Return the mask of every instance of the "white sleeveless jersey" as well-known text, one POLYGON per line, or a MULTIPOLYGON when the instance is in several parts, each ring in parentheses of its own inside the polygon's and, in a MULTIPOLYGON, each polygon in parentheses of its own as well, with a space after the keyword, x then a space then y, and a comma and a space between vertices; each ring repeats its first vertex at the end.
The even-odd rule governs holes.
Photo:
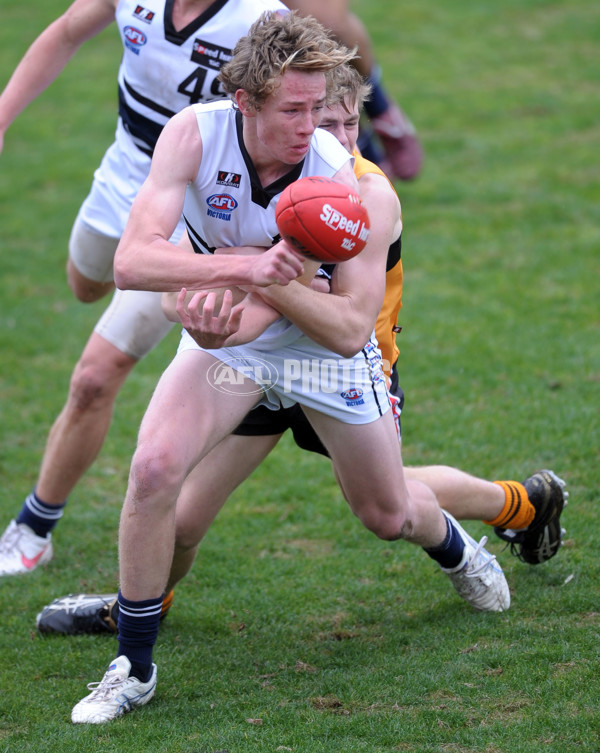
MULTIPOLYGON (((201 168, 197 177, 187 188, 183 214, 189 237, 196 253, 213 253, 215 248, 247 245, 269 247, 279 239, 275 216, 275 208, 279 196, 286 186, 299 178, 312 175, 331 177, 352 158, 333 135, 320 129, 315 130, 311 142, 311 147, 303 161, 271 185, 263 188, 243 143, 242 132, 242 116, 229 101, 193 106, 202 139, 203 146, 201 168)), ((279 336, 285 329, 287 343, 302 333, 283 318, 268 329, 254 344, 267 349, 280 346, 283 341, 279 336)))
POLYGON ((173 0, 145 0, 143 5, 135 0, 120 0, 116 10, 116 20, 122 40, 124 51, 118 75, 119 93, 119 113, 123 126, 138 147, 147 153, 151 153, 162 128, 171 116, 190 104, 214 100, 225 96, 216 78, 221 66, 231 58, 233 49, 239 38, 247 34, 250 27, 264 10, 289 11, 279 0, 215 0, 207 9, 180 31, 174 29, 172 21, 173 0))
POLYGON ((218 247, 252 245, 270 247, 279 238, 275 219, 275 207, 279 196, 285 187, 299 178, 311 175, 332 176, 352 158, 332 134, 320 129, 315 130, 307 156, 288 173, 269 186, 263 188, 243 142, 241 115, 229 101, 193 106, 202 140, 202 161, 198 176, 187 188, 183 213, 187 229, 196 252, 211 253, 218 247))

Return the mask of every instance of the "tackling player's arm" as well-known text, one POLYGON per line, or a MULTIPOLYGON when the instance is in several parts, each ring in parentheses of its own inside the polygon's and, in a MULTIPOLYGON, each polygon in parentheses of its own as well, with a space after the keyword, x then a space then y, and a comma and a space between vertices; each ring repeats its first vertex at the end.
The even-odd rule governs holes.
POLYGON ((344 357, 351 357, 363 347, 372 333, 384 296, 386 263, 389 246, 399 233, 401 226, 400 203, 394 190, 383 176, 372 174, 360 179, 361 198, 372 220, 369 238, 363 251, 354 258, 336 265, 332 278, 330 294, 321 293, 295 282, 284 288, 276 285, 258 290, 261 297, 287 317, 315 341, 344 357))
MULTIPOLYGON (((193 338, 201 347, 209 349, 242 344, 252 341, 281 315, 278 311, 268 304, 256 293, 248 293, 235 286, 234 288, 219 288, 209 291, 187 291, 184 287, 178 292, 163 292, 161 301, 163 312, 169 320, 181 323, 193 338)), ((255 256, 264 253, 265 249, 254 247, 218 248, 215 254, 243 254, 255 256)), ((304 274, 298 280, 304 284, 310 284, 318 264, 306 261, 304 274)), ((177 245, 190 253, 194 253, 188 238, 185 234, 177 245)))

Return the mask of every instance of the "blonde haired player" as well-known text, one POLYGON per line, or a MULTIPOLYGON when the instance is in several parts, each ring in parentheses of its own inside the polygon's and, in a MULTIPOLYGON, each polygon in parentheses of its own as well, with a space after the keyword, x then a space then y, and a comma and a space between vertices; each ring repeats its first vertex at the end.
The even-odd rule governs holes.
MULTIPOLYGON (((222 68, 220 77, 232 103, 195 105, 179 113, 165 126, 155 150, 149 176, 136 199, 115 259, 116 282, 123 287, 172 291, 182 286, 195 289, 242 285, 261 295, 265 266, 260 259, 271 254, 274 283, 285 277, 292 282, 270 286, 264 300, 283 315, 250 343, 206 351, 184 332, 178 353, 162 375, 141 425, 120 522, 118 654, 97 687, 71 710, 73 723, 103 723, 151 700, 155 692, 157 669, 152 659, 174 549, 177 499, 188 474, 261 401, 274 405, 299 402, 329 452, 339 484, 350 507, 365 526, 383 540, 405 539, 426 549, 449 576, 460 595, 479 609, 501 611, 510 605, 508 584, 494 558, 471 539, 441 508, 428 486, 406 480, 380 356, 373 340, 373 328, 383 300, 387 251, 399 203, 395 195, 382 196, 377 208, 380 219, 361 254, 335 268, 330 294, 315 291, 294 279, 311 269, 298 269, 299 258, 283 241, 255 255, 212 255, 220 246, 266 248, 276 235, 275 205, 286 184, 306 175, 324 175, 356 187, 348 153, 332 135, 317 128, 326 102, 326 73, 351 59, 315 20, 289 15, 265 14, 236 45, 231 63, 222 68), (293 357, 336 368, 339 383, 349 385, 334 395, 319 380, 307 390, 302 382, 284 383, 284 364, 293 357), (196 254, 186 253, 168 241, 182 211, 196 254), (217 391, 209 376, 224 365, 240 374, 231 391, 217 391), (222 170, 228 173, 227 211, 209 211, 222 170), (272 367, 269 385, 246 371, 248 361, 258 356, 272 367), (255 281, 252 273, 259 264, 264 273, 255 281)), ((191 303, 185 309, 192 335, 202 319, 202 312, 191 303)))

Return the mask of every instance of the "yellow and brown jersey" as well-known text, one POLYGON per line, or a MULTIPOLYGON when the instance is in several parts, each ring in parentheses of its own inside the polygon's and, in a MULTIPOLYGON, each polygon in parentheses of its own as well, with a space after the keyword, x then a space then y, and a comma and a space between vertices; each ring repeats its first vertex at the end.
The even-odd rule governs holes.
MULTIPOLYGON (((383 303, 375 325, 375 331, 384 362, 384 368, 388 376, 399 355, 399 350, 396 342, 397 322, 402 303, 403 270, 401 256, 401 235, 389 247, 386 269, 386 287, 383 303)), ((366 174, 379 174, 387 178, 381 169, 375 164, 365 159, 356 149, 353 154, 355 158, 354 172, 358 180, 366 174)))

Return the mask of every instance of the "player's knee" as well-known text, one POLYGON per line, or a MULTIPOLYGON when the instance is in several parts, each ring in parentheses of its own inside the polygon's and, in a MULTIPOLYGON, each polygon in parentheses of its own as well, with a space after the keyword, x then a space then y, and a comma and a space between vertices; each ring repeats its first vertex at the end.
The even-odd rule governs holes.
POLYGON ((104 297, 113 290, 114 286, 112 283, 95 283, 91 282, 79 283, 73 283, 69 280, 70 289, 78 300, 83 303, 93 303, 104 297))
POLYGON ((102 367, 90 360, 84 363, 80 361, 75 368, 71 380, 69 392, 69 404, 71 409, 78 412, 85 412, 102 408, 107 404, 112 405, 115 397, 114 381, 109 374, 110 366, 105 363, 102 367))
POLYGON ((90 279, 81 274, 76 268, 70 259, 67 265, 67 278, 68 284, 73 294, 80 302, 87 303, 92 303, 100 299, 109 293, 114 287, 113 282, 98 282, 90 279))
POLYGON ((131 463, 130 476, 130 484, 134 484, 136 491, 136 497, 152 496, 155 491, 160 490, 162 497, 173 500, 174 504, 185 475, 185 470, 181 467, 179 453, 173 451, 167 443, 159 443, 152 442, 139 444, 131 463))
POLYGON ((92 369, 88 368, 81 369, 76 369, 71 380, 69 396, 69 403, 72 410, 79 412, 86 412, 93 409, 105 400, 105 389, 99 374, 92 369))
POLYGON ((413 529, 413 525, 411 520, 404 511, 399 510, 393 511, 384 511, 374 507, 359 516, 361 521, 366 528, 379 538, 386 541, 392 541, 409 538, 413 529))

